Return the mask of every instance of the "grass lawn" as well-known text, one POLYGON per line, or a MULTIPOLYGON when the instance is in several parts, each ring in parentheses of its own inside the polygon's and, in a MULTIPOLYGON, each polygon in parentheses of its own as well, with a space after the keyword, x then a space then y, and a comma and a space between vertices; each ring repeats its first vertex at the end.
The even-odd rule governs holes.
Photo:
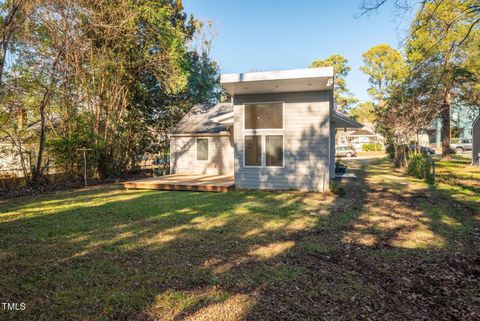
POLYGON ((0 311, 0 320, 231 320, 247 319, 410 320, 414 319, 445 320, 475 320, 480 314, 480 276, 479 239, 480 207, 478 171, 471 174, 456 169, 466 164, 438 164, 438 176, 445 177, 435 188, 395 171, 388 161, 379 159, 347 160, 359 179, 342 183, 347 193, 345 198, 315 193, 238 191, 220 194, 209 193, 124 190, 113 185, 89 189, 0 201, 0 302, 26 302, 25 311, 0 311))
POLYGON ((466 201, 480 202, 480 166, 472 166, 471 163, 472 162, 471 157, 465 157, 457 155, 452 155, 452 161, 438 161, 436 169, 438 186, 437 188, 449 194, 466 201))

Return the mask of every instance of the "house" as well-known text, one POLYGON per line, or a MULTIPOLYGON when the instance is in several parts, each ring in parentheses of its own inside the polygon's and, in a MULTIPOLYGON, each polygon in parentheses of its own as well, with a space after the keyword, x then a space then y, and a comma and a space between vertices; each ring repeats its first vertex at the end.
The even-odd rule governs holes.
POLYGON ((0 177, 7 177, 14 176, 21 173, 20 162, 20 158, 15 152, 15 150, 11 143, 4 138, 0 138, 0 177))
MULTIPOLYGON (((32 158, 36 154, 37 142, 40 133, 41 127, 40 121, 31 122, 25 125, 22 122, 26 123, 26 115, 20 114, 21 115, 18 121, 18 129, 22 132, 20 141, 17 137, 15 144, 10 135, 0 136, 0 177, 24 176, 27 169, 29 169, 32 165, 32 158), (21 145, 17 144, 21 141, 21 145), (22 148, 19 150, 18 146, 22 148)), ((56 128, 61 123, 58 114, 50 114, 46 119, 46 131, 56 128)), ((48 160, 48 152, 45 150, 45 159, 48 160)))
POLYGON ((475 165, 480 166, 480 114, 473 123, 473 131, 472 158, 472 164, 475 165))
MULTIPOLYGON (((473 124, 478 114, 477 107, 453 103, 451 110, 451 136, 454 138, 459 138, 472 139, 472 130, 473 124)), ((442 123, 440 118, 435 118, 432 122, 430 128, 425 129, 424 133, 427 137, 423 142, 419 142, 423 145, 428 145, 433 148, 441 148, 441 133, 442 123)))
POLYGON ((350 141, 352 145, 352 147, 359 151, 363 150, 363 145, 368 144, 376 144, 380 143, 383 147, 383 140, 384 142, 383 136, 380 135, 376 133, 371 129, 365 126, 363 128, 359 129, 356 130, 349 135, 350 141))
POLYGON ((358 151, 362 151, 363 145, 368 144, 374 144, 379 143, 384 147, 384 137, 378 134, 373 130, 371 125, 366 125, 359 129, 349 130, 341 130, 337 131, 336 137, 336 141, 339 146, 349 146, 353 148, 358 151))
POLYGON ((221 84, 232 98, 230 103, 195 106, 179 123, 171 134, 171 173, 226 175, 233 175, 236 189, 287 189, 317 191, 324 191, 328 189, 330 179, 335 176, 335 129, 340 128, 361 128, 363 125, 336 111, 334 107, 333 94, 334 71, 332 67, 307 69, 229 74, 221 74, 221 84))

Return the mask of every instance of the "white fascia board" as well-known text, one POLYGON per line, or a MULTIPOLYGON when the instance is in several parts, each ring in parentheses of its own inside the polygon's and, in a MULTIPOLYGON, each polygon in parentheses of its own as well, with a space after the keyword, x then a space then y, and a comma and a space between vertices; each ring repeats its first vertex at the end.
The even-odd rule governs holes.
POLYGON ((314 68, 300 69, 288 70, 274 71, 260 72, 238 73, 222 74, 220 78, 220 83, 224 84, 233 83, 238 83, 251 82, 262 81, 285 80, 301 79, 316 78, 325 78, 334 76, 334 72, 333 67, 323 67, 319 68, 314 68))
POLYGON ((203 137, 222 136, 229 136, 231 135, 230 132, 226 131, 221 131, 223 132, 213 133, 183 133, 169 134, 169 137, 203 137))
POLYGON ((232 112, 220 116, 211 118, 212 121, 215 122, 219 122, 221 123, 227 121, 231 119, 233 120, 234 115, 233 112, 232 112))
POLYGON ((232 117, 231 119, 223 120, 224 121, 219 121, 220 124, 229 126, 232 125, 233 127, 234 121, 232 117))

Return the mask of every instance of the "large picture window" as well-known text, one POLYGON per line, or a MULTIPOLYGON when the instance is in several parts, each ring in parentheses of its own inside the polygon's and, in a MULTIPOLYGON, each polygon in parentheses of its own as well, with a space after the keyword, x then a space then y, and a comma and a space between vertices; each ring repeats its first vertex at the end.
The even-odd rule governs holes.
POLYGON ((261 166, 262 150, 262 140, 261 142, 262 137, 261 136, 253 135, 248 135, 250 136, 245 136, 245 166, 261 166))
POLYGON ((208 138, 197 138, 196 143, 196 157, 197 161, 207 161, 208 159, 208 138))
POLYGON ((245 109, 244 113, 245 117, 245 123, 244 125, 245 129, 279 129, 283 128, 283 103, 270 103, 268 104, 253 104, 245 105, 245 109))
POLYGON ((279 167, 283 166, 283 135, 265 135, 266 153, 266 157, 265 159, 267 167, 271 166, 272 167, 279 167))

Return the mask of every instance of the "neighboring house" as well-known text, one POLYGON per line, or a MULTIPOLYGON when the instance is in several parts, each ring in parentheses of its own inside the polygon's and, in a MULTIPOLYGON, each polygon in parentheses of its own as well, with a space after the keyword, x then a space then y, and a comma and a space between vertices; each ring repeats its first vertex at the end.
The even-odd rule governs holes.
POLYGON ((341 130, 337 131, 336 135, 336 139, 338 146, 348 146, 353 148, 358 151, 361 151, 364 144, 380 143, 380 144, 384 145, 384 138, 367 125, 359 129, 351 130, 341 130))
POLYGON ((21 172, 21 168, 18 167, 18 164, 20 164, 19 157, 15 154, 14 149, 11 144, 7 141, 0 138, 0 177, 9 176, 14 176, 17 172, 21 172))
POLYGON ((371 129, 367 127, 362 128, 355 131, 349 136, 351 145, 352 145, 354 149, 361 151, 363 147, 363 145, 368 144, 375 144, 380 143, 383 147, 383 140, 384 142, 383 136, 377 134, 371 129))
POLYGON ((342 129, 344 130, 337 130, 336 135, 336 139, 335 137, 336 143, 336 147, 345 147, 350 146, 348 136, 354 131, 352 130, 342 129))
POLYGON ((232 102, 212 105, 195 106, 180 122, 171 135, 171 173, 214 174, 233 175, 236 188, 255 189, 290 189, 316 191, 324 191, 328 189, 330 178, 334 178, 335 160, 335 129, 340 128, 361 128, 363 125, 336 111, 333 102, 333 67, 307 69, 233 74, 221 74, 221 83, 232 98, 232 102))
MULTIPOLYGON (((13 145, 11 141, 5 137, 0 137, 0 177, 20 177, 24 175, 21 158, 17 148, 13 145)), ((30 166, 30 153, 28 149, 28 143, 27 146, 24 146, 25 149, 23 154, 25 163, 26 166, 30 166)))
MULTIPOLYGON (((478 112, 478 108, 458 104, 454 104, 451 109, 451 134, 452 138, 461 138, 472 139, 472 129, 473 123, 477 116, 478 112)), ((441 148, 441 133, 442 123, 440 118, 436 118, 432 123, 430 128, 426 129, 425 134, 429 136, 421 145, 429 145, 433 148, 441 148)))
MULTIPOLYGON (((22 176, 24 175, 21 158, 18 148, 16 148, 9 136, 5 135, 0 136, 0 177, 5 176, 22 176)), ((41 128, 40 121, 35 121, 20 129, 23 131, 22 135, 22 151, 25 167, 31 167, 31 157, 36 154, 36 147, 41 128)), ((46 118, 46 130, 48 131, 53 127, 57 127, 61 121, 57 114, 53 114, 46 118)), ((45 160, 48 160, 48 154, 45 150, 45 160)))
POLYGON ((472 154, 472 164, 480 166, 480 114, 476 119, 473 124, 473 135, 472 154))

